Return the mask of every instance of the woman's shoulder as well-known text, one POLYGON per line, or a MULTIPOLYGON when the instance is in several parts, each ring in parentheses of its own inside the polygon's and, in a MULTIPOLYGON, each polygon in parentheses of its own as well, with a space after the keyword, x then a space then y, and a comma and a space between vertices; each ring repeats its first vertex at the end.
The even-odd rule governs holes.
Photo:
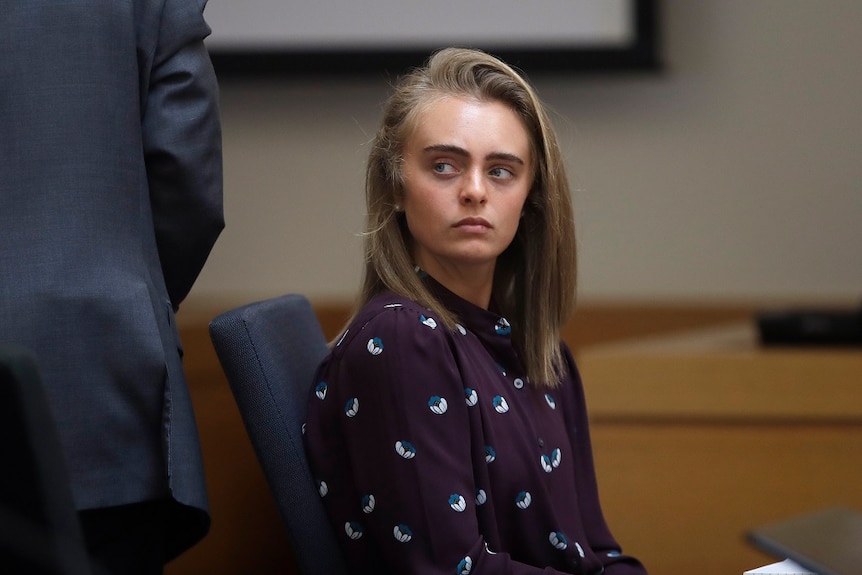
POLYGON ((422 340, 444 339, 448 337, 448 329, 432 312, 417 302, 407 297, 390 292, 384 292, 374 297, 362 306, 351 322, 335 342, 334 350, 352 348, 359 344, 364 348, 382 343, 384 339, 391 343, 397 343, 406 339, 413 340, 417 339, 422 340))
POLYGON ((357 314, 350 326, 362 328, 372 325, 379 327, 391 326, 398 324, 405 323, 417 328, 423 326, 436 331, 438 327, 444 327, 437 320, 429 309, 407 297, 388 291, 377 295, 366 303, 357 314))

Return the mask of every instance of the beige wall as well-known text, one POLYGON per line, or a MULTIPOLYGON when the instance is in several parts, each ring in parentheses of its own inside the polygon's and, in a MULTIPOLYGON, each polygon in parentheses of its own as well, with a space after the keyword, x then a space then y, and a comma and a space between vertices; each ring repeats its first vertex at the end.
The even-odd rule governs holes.
MULTIPOLYGON (((535 77, 534 83, 556 114, 559 133, 568 159, 579 227, 582 299, 739 300, 782 298, 857 300, 862 293, 862 74, 862 4, 857 0, 723 0, 719 1, 661 0, 666 68, 662 74, 535 77)), ((238 303, 285 292, 303 292, 318 300, 343 300, 352 296, 359 280, 363 211, 363 162, 388 86, 380 79, 320 80, 288 78, 281 80, 222 82, 227 227, 191 296, 198 301, 213 297, 238 303)))

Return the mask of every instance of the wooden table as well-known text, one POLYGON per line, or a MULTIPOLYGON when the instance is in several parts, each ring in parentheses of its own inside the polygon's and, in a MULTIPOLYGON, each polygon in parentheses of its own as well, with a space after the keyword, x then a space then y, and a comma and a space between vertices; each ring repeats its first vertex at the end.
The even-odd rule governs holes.
POLYGON ((739 575, 746 570, 776 560, 750 547, 742 538, 747 528, 829 505, 844 505, 862 509, 862 349, 760 348, 753 324, 743 323, 641 340, 583 348, 577 358, 585 384, 599 484, 607 521, 625 549, 640 558, 654 575, 739 575))

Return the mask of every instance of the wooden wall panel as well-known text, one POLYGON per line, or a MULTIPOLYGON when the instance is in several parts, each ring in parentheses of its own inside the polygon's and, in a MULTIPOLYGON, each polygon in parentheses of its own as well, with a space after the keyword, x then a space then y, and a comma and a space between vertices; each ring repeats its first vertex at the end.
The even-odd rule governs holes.
POLYGON ((746 531, 758 525, 833 505, 862 508, 862 349, 760 347, 752 324, 727 325, 583 348, 578 359, 585 384, 599 484, 609 522, 622 543, 643 560, 653 573, 719 575, 734 574, 778 560, 754 549, 742 539, 746 531))
POLYGON ((689 421, 655 423, 596 422, 592 426, 592 437, 602 501, 607 521, 624 549, 642 560, 652 574, 661 575, 740 575, 746 570, 778 561, 745 543, 743 533, 754 526, 831 505, 853 506, 862 509, 862 492, 858 489, 862 478, 862 424, 763 424, 689 421))

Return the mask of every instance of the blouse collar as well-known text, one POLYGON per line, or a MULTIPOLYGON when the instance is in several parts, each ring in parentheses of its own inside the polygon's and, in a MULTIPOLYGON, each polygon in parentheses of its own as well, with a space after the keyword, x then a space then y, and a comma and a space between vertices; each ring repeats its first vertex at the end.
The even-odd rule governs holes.
POLYGON ((454 314, 460 326, 472 332, 487 346, 496 348, 502 344, 506 349, 511 350, 511 327, 507 319, 491 310, 487 310, 472 303, 458 296, 422 270, 417 270, 431 293, 440 301, 445 308, 454 314))

